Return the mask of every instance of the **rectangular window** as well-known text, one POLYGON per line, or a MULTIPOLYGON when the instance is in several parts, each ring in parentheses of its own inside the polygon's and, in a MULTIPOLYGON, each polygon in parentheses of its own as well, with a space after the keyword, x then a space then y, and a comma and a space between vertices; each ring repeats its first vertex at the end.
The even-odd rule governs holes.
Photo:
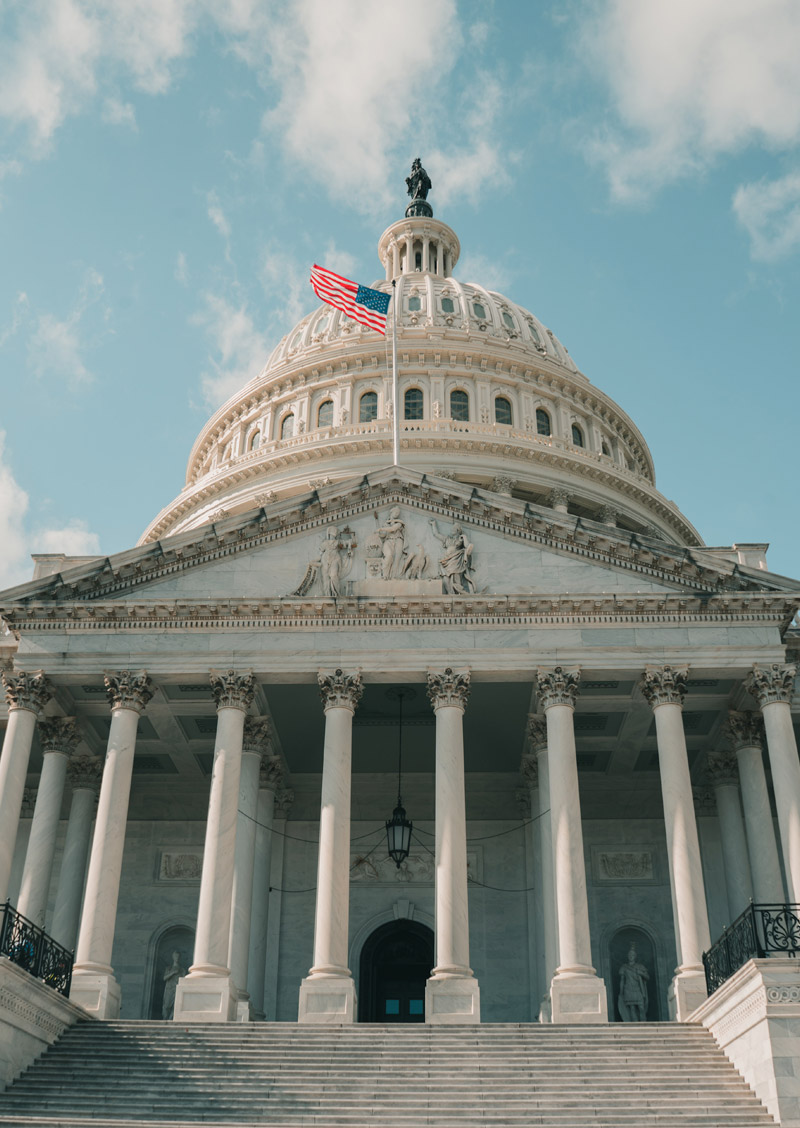
POLYGON ((386 999, 385 1004, 385 1015, 399 1015, 400 1011, 400 1004, 399 999, 386 999))
POLYGON ((424 1011, 423 999, 411 999, 409 1002, 409 1015, 422 1015, 424 1011))

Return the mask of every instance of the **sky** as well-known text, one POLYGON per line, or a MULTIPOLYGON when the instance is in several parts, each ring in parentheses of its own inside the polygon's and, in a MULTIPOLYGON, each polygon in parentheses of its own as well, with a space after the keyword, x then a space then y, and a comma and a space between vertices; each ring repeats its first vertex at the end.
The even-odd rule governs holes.
POLYGON ((428 201, 462 241, 457 277, 499 290, 550 325, 590 381, 614 398, 639 426, 654 456, 658 488, 677 503, 709 545, 768 541, 771 571, 800 576, 800 530, 795 499, 800 322, 800 4, 795 0, 383 0, 0 0, 0 588, 29 579, 32 552, 111 554, 133 546, 156 513, 181 491, 191 444, 211 412, 258 373, 275 344, 317 302, 306 279, 314 260, 368 284, 383 275, 375 251, 380 233, 403 214, 409 163, 419 154, 434 184, 428 201))

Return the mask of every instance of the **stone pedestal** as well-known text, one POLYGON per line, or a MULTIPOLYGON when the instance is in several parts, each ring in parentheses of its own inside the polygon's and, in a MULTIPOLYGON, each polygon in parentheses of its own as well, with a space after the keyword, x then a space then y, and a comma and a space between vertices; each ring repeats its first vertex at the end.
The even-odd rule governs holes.
POLYGON ((121 989, 111 971, 93 972, 80 968, 73 976, 69 996, 70 1000, 80 1006, 89 1014, 96 1018, 110 1020, 117 1018, 120 1012, 121 996, 121 989))
POLYGON ((197 1022, 225 1022, 234 1021, 239 1018, 239 995, 231 977, 220 972, 206 976, 198 973, 193 967, 190 975, 180 979, 177 987, 174 1014, 174 1020, 182 1023, 197 1022))
POLYGON ((690 1021, 700 1023, 708 1028, 724 1052, 782 1128, 797 1128, 800 1124, 800 966, 795 958, 751 959, 710 996, 701 1003, 690 1016, 690 1021))
POLYGON ((436 1025, 457 1024, 472 1024, 480 1022, 480 993, 478 980, 474 976, 462 977, 443 977, 434 975, 427 981, 425 991, 425 1023, 436 1025))

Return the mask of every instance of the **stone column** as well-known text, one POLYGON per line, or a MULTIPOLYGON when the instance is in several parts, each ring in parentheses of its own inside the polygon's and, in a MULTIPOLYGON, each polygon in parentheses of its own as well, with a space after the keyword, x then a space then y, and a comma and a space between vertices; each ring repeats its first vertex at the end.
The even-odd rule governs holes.
POLYGON ((17 905, 18 911, 40 928, 44 928, 45 919, 68 762, 80 739, 80 733, 74 718, 55 717, 40 721, 39 732, 43 755, 43 761, 17 905))
POLYGON ((539 701, 546 718, 552 838, 554 893, 556 912, 558 944, 558 963, 550 987, 551 1021, 555 1023, 598 1023, 607 1021, 607 1001, 605 985, 592 964, 587 892, 573 717, 580 676, 580 670, 557 667, 552 670, 539 669, 537 673, 539 701))
POLYGON ((480 1002, 479 985, 469 964, 469 931, 465 791, 463 741, 463 716, 469 694, 470 672, 447 667, 444 672, 428 672, 428 694, 435 712, 436 730, 435 836, 435 966, 426 985, 425 1020, 428 1024, 480 1023, 480 1002))
POLYGON ((263 1020, 265 1016, 264 1004, 267 946, 267 932, 269 924, 270 878, 276 794, 283 781, 283 769, 280 759, 268 749, 261 757, 258 789, 250 937, 247 986, 250 997, 252 1017, 263 1020))
POLYGON ((729 914, 729 922, 739 916, 751 901, 753 892, 745 831, 739 792, 736 758, 732 752, 722 751, 708 756, 707 773, 714 789, 720 827, 729 914))
POLYGON ((113 973, 111 961, 138 720, 153 692, 149 676, 143 670, 138 672, 124 671, 103 676, 112 714, 79 934, 70 997, 97 1018, 112 1019, 119 1015, 121 992, 113 973))
POLYGON ((252 1017, 250 998, 247 989, 253 902, 254 898, 254 870, 258 815, 259 779, 263 751, 270 743, 271 723, 268 717, 246 717, 244 727, 233 879, 229 958, 231 977, 238 993, 237 1015, 238 1021, 250 1021, 252 1017))
POLYGON ((233 879, 237 831, 243 739, 246 712, 254 697, 254 678, 251 672, 240 674, 230 670, 210 673, 211 688, 217 707, 217 722, 212 779, 209 801, 193 963, 187 976, 178 981, 173 1019, 177 1022, 225 1022, 236 1018, 238 994, 228 963, 229 958, 233 879))
POLYGON ((294 797, 293 790, 282 788, 275 794, 274 805, 272 844, 269 879, 269 902, 266 941, 267 959, 264 963, 264 999, 263 1008, 266 1020, 275 1020, 277 1016, 277 1005, 279 974, 278 960, 269 956, 277 956, 280 946, 283 889, 284 881, 284 863, 287 819, 294 797))
POLYGON ((737 758, 755 903, 768 904, 781 904, 786 900, 763 761, 763 722, 761 716, 752 712, 728 711, 728 735, 737 758))
POLYGON ((746 682, 748 690, 757 701, 761 709, 766 733, 783 855, 787 894, 791 903, 800 904, 800 764, 792 723, 790 705, 793 693, 796 670, 794 666, 772 664, 767 670, 755 665, 746 682))
POLYGON ((406 253, 406 273, 415 272, 415 264, 413 240, 413 236, 409 235, 405 237, 406 253))
POLYGON ((72 796, 52 922, 50 930, 54 940, 73 951, 76 943, 94 813, 101 781, 103 764, 101 758, 91 755, 72 756, 67 766, 67 775, 72 787, 72 796))
POLYGON ((669 989, 668 1000, 671 1018, 684 1021, 707 996, 701 953, 710 947, 710 935, 697 828, 682 717, 682 707, 689 667, 665 667, 646 667, 641 689, 654 712, 655 718, 677 949, 679 963, 669 989))
POLYGON ((538 772, 538 808, 533 808, 534 816, 539 815, 537 824, 541 863, 540 908, 543 919, 544 958, 544 991, 537 1009, 540 1022, 551 1022, 550 986, 558 961, 558 940, 554 880, 552 830, 550 802, 549 764, 547 742, 547 722, 545 717, 532 715, 528 719, 528 735, 532 753, 536 760, 538 772))
POLYGON ((564 514, 568 513, 568 507, 571 500, 572 496, 568 491, 561 487, 556 487, 551 492, 549 496, 549 503, 553 510, 564 514))
POLYGON ((2 679, 7 699, 9 714, 0 761, 0 905, 7 900, 17 834, 34 729, 36 721, 50 696, 50 689, 43 671, 30 674, 3 674, 2 679))
POLYGON ((519 815, 524 824, 522 828, 524 833, 527 941, 529 1018, 534 1022, 537 1018, 544 956, 543 923, 538 901, 541 889, 541 864, 535 815, 538 805, 538 769, 534 758, 524 753, 519 770, 524 783, 515 790, 519 815))
POLYGON ((360 672, 348 673, 338 669, 331 674, 320 672, 318 678, 325 716, 325 721, 313 964, 300 989, 298 1022, 336 1024, 352 1023, 355 1019, 356 989, 348 964, 352 727, 353 714, 363 691, 360 672))

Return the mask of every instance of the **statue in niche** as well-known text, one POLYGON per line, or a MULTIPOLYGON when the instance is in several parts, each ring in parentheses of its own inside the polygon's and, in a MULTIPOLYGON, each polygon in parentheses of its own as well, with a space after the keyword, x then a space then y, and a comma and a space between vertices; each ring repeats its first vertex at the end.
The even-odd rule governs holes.
POLYGON ((418 157, 413 160, 410 176, 406 178, 407 194, 414 200, 418 199, 425 200, 432 186, 431 181, 426 171, 421 164, 421 158, 418 157))
POLYGON ((177 986, 180 978, 186 975, 186 970, 180 963, 180 951, 172 951, 172 962, 166 969, 163 974, 164 988, 162 1004, 162 1019, 167 1020, 173 1019, 177 986))
POLYGON ((618 1001, 618 1008, 623 1022, 645 1022, 648 1006, 648 989, 649 973, 644 965, 638 962, 635 944, 631 944, 627 958, 627 962, 621 965, 619 973, 620 986, 618 1001))
POLYGON ((431 518, 429 522, 434 536, 443 545, 443 552, 439 559, 439 565, 444 581, 446 594, 466 594, 476 592, 475 584, 470 574, 473 570, 472 560, 473 546, 466 538, 460 524, 454 524, 450 533, 440 534, 436 520, 431 518))
POLYGON ((382 555, 381 573, 384 580, 397 579, 403 575, 406 565, 405 524, 401 517, 401 512, 398 506, 390 510, 388 518, 376 531, 377 535, 381 541, 382 555))
POLYGON ((320 546, 319 558, 309 563, 302 581, 297 589, 291 593, 291 597, 303 597, 308 593, 315 579, 319 578, 323 593, 326 598, 338 598, 342 591, 342 585, 351 571, 356 540, 353 532, 347 527, 341 530, 335 527, 329 527, 320 546))

